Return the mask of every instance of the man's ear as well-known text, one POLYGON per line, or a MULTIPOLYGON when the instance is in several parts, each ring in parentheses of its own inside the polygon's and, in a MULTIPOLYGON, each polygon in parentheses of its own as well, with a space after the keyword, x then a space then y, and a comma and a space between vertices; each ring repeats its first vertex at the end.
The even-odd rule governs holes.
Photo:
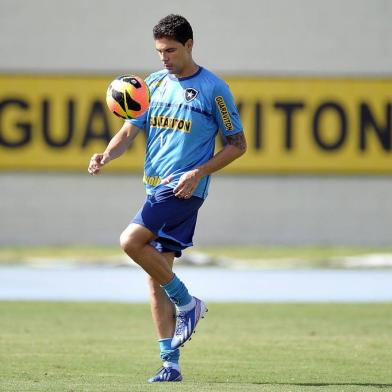
POLYGON ((185 43, 185 45, 186 49, 191 50, 192 50, 193 46, 193 39, 188 39, 185 43))

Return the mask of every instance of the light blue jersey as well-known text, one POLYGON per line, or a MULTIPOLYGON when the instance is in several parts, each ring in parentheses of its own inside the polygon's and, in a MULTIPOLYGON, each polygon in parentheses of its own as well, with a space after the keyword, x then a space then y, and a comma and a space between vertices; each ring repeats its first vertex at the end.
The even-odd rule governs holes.
MULTIPOLYGON (((178 78, 164 70, 151 74, 146 80, 151 92, 151 101, 148 111, 143 115, 134 120, 129 120, 137 127, 145 130, 147 143, 143 182, 144 181, 147 194, 152 195, 160 185, 161 180, 171 175, 173 180, 166 186, 175 188, 182 174, 199 166, 211 159, 214 153, 215 139, 218 130, 225 136, 235 135, 243 130, 239 114, 228 86, 223 80, 201 66, 198 71, 190 77, 178 78)), ((193 195, 204 199, 207 196, 210 176, 206 176, 201 179, 193 195)))

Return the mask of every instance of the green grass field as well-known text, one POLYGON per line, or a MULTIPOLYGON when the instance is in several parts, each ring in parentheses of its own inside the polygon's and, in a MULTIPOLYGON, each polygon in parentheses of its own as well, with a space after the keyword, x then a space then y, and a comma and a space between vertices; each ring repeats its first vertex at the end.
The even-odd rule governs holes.
POLYGON ((0 391, 151 391, 155 390, 180 391, 383 391, 392 390, 392 304, 210 304, 208 316, 201 322, 194 338, 182 350, 182 368, 185 380, 182 384, 148 385, 145 381, 159 367, 158 350, 147 304, 32 302, 0 302, 0 391))

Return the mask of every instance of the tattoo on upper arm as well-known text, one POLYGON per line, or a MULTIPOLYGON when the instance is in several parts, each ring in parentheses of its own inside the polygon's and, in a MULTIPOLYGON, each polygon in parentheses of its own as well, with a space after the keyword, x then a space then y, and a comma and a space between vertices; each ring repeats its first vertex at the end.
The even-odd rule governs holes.
POLYGON ((236 147, 242 151, 245 151, 246 149, 246 140, 244 134, 244 132, 240 132, 236 134, 231 136, 226 136, 227 144, 232 145, 236 147))

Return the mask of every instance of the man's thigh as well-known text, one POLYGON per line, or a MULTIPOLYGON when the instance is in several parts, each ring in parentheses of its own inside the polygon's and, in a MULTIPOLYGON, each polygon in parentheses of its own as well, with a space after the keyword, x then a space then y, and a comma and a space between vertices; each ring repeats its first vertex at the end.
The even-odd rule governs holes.
POLYGON ((123 232, 121 235, 121 242, 126 241, 128 242, 144 244, 149 243, 157 238, 157 236, 144 226, 140 224, 135 223, 131 223, 123 232))

